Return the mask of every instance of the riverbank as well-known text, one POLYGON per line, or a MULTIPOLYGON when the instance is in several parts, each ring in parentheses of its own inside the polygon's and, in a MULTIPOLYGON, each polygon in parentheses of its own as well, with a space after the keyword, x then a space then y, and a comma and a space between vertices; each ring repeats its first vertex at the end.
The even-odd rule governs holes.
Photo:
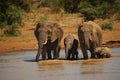
MULTIPOLYGON (((65 36, 69 34, 73 34, 77 36, 77 32, 78 26, 82 21, 83 20, 82 15, 80 18, 80 14, 62 14, 64 15, 59 14, 43 13, 35 11, 29 13, 28 12, 23 20, 24 24, 23 28, 21 28, 21 31, 22 35, 17 37, 0 37, 0 53, 8 52, 19 51, 33 50, 37 50, 37 43, 36 39, 34 35, 34 30, 36 26, 37 21, 42 17, 46 17, 46 16, 49 18, 46 20, 50 21, 53 21, 59 23, 64 32, 63 38, 61 42, 61 48, 64 48, 63 40, 65 36), (43 15, 45 14, 47 15, 43 15)), ((114 21, 113 23, 114 29, 111 31, 103 31, 103 46, 114 47, 114 48, 116 47, 120 47, 120 21, 114 21)))
MULTIPOLYGON (((36 26, 32 25, 31 26, 22 28, 22 36, 16 37, 6 37, 0 38, 0 53, 8 52, 19 51, 33 50, 37 50, 37 42, 35 37, 34 36, 34 27, 36 26)), ((115 21, 114 27, 115 25, 115 29, 112 31, 103 31, 103 46, 107 46, 111 48, 116 48, 120 47, 120 27, 119 29, 120 23, 116 22, 115 21)), ((74 27, 74 30, 73 27, 63 27, 64 33, 63 39, 67 34, 72 33, 74 33, 76 36, 77 38, 77 32, 76 34, 77 28, 78 27, 74 27)), ((62 39, 61 46, 63 49, 64 47, 63 40, 62 39)))

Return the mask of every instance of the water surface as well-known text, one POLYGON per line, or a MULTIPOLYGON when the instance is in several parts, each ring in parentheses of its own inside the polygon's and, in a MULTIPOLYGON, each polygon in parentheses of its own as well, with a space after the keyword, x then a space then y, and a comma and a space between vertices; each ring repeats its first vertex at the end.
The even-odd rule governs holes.
POLYGON ((61 58, 61 60, 46 60, 44 61, 40 60, 39 62, 35 62, 35 58, 37 51, 31 51, 19 52, 15 52, 0 54, 0 80, 120 80, 120 48, 111 48, 112 56, 111 58, 103 59, 97 59, 81 60, 82 56, 81 50, 79 50, 79 56, 80 60, 76 60, 72 61, 68 60, 63 60, 65 56, 64 51, 65 50, 61 50, 60 56, 61 58))

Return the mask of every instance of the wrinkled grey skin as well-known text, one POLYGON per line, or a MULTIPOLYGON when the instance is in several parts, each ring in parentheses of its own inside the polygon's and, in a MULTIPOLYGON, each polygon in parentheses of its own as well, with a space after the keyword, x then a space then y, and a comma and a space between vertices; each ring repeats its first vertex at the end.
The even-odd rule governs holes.
POLYGON ((97 58, 110 58, 111 56, 111 52, 109 48, 107 47, 98 47, 95 49, 95 53, 97 56, 97 58))
POLYGON ((71 60, 77 60, 78 58, 78 40, 71 34, 70 34, 64 38, 64 42, 65 50, 65 59, 69 60, 73 59, 71 60))
POLYGON ((88 59, 88 55, 87 51, 88 49, 91 53, 91 58, 95 58, 95 52, 94 52, 96 47, 97 47, 101 46, 102 42, 102 31, 100 27, 100 26, 95 23, 91 21, 87 21, 89 22, 83 22, 83 24, 78 27, 78 36, 80 44, 84 59, 88 59))
POLYGON ((48 58, 48 59, 52 59, 51 50, 53 50, 53 58, 56 59, 59 57, 60 47, 60 43, 63 36, 63 30, 59 27, 61 26, 56 23, 50 22, 46 22, 44 23, 38 23, 34 32, 36 38, 38 42, 38 52, 36 56, 36 61, 38 61, 41 53, 42 55, 42 59, 45 60, 46 60, 46 53, 48 58))

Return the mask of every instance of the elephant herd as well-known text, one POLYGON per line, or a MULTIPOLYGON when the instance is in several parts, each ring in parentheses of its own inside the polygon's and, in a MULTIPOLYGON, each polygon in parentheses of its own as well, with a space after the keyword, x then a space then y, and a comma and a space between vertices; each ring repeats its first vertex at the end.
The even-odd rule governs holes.
MULTIPOLYGON (((74 35, 70 34, 68 35, 64 38, 65 54, 65 59, 70 60, 77 60, 78 58, 78 46, 80 41, 80 46, 83 54, 83 58, 86 59, 90 58, 88 56, 87 50, 89 50, 91 54, 91 58, 107 58, 111 57, 110 50, 110 49, 106 47, 102 47, 102 31, 99 25, 92 21, 86 21, 88 22, 84 22, 78 26, 78 39, 75 38, 74 35)), ((63 35, 64 32, 63 31, 60 25, 56 23, 52 22, 45 22, 43 23, 38 23, 34 31, 35 36, 38 42, 38 51, 36 57, 36 62, 40 61, 39 60, 40 55, 42 55, 42 60, 51 59, 57 59, 59 58, 60 48, 61 48, 60 45, 63 35)))

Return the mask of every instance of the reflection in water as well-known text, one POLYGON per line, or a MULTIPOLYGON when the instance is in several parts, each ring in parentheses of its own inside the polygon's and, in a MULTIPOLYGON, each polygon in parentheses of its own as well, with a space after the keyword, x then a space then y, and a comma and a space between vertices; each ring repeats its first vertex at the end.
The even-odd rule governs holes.
POLYGON ((104 69, 103 70, 103 66, 104 60, 102 59, 89 59, 91 60, 86 60, 81 62, 81 74, 93 74, 102 73, 104 69))
MULTIPOLYGON (((40 61, 37 63, 33 61, 36 55, 36 53, 37 51, 17 52, 12 53, 0 54, 0 80, 119 80, 120 78, 120 49, 118 48, 116 49, 111 49, 112 53, 112 58, 104 59, 98 59, 80 60, 76 60, 72 61, 68 60, 63 60, 64 56, 64 50, 61 51, 61 55, 60 55, 62 60, 48 60, 40 61)), ((80 52, 79 57, 82 58, 82 54, 80 52)))
POLYGON ((60 69, 60 71, 64 69, 63 66, 63 61, 55 60, 50 60, 52 61, 48 60, 50 61, 42 61, 38 63, 39 69, 41 71, 59 71, 60 69))

